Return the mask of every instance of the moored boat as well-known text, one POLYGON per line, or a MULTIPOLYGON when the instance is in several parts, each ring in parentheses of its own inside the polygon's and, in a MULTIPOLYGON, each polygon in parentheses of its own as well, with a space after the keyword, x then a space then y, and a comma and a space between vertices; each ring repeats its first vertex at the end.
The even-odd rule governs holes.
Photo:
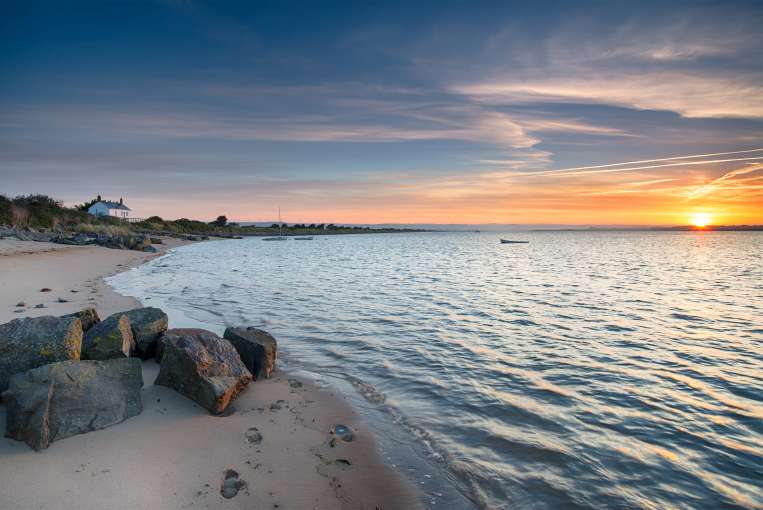
POLYGON ((281 219, 280 206, 278 209, 278 217, 279 233, 278 237, 270 237, 264 238, 261 240, 266 241, 286 241, 287 237, 283 235, 283 230, 282 232, 283 225, 281 221, 281 219))
POLYGON ((500 243, 503 244, 525 244, 529 243, 529 241, 515 240, 500 239, 500 243))

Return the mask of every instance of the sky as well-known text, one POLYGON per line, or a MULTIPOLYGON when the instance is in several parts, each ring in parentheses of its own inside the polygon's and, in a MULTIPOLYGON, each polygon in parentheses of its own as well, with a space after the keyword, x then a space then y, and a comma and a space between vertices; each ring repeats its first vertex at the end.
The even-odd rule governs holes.
POLYGON ((701 216, 716 224, 763 224, 763 2, 366 2, 36 1, 0 2, 0 194, 46 193, 71 205, 99 195, 115 199, 123 197, 137 217, 212 219, 221 214, 240 221, 266 221, 275 218, 279 206, 285 221, 351 223, 472 223, 670 225, 695 222, 701 216))

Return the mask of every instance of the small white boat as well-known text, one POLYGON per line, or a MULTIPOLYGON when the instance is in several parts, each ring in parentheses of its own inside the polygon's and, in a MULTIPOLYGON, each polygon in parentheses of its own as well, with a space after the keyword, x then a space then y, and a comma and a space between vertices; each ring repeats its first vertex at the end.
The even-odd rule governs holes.
POLYGON ((299 241, 307 241, 312 240, 315 238, 312 236, 305 236, 301 237, 294 237, 294 240, 299 241))
POLYGON ((500 243, 503 244, 526 244, 530 242, 528 241, 514 240, 500 239, 500 243))

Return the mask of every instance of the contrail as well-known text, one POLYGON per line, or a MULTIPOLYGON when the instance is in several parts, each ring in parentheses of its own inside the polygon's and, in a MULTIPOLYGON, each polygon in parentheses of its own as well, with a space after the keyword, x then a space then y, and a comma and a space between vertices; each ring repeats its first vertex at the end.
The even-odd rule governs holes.
MULTIPOLYGON (((758 157, 736 158, 695 161, 690 161, 633 167, 621 168, 604 168, 616 165, 605 165, 593 167, 579 167, 579 169, 565 169, 551 170, 536 172, 531 172, 515 175, 518 176, 543 176, 547 175, 566 176, 600 173, 609 173, 630 171, 669 167, 708 164, 744 161, 763 160, 763 156, 758 157), (583 168, 594 168, 590 170, 583 168)), ((682 159, 680 158, 665 158, 660 160, 652 160, 655 161, 666 161, 672 159, 682 159)))
POLYGON ((606 168, 616 167, 628 165, 635 165, 645 163, 650 163, 688 159, 693 159, 706 157, 710 157, 757 152, 763 151, 763 147, 762 148, 754 149, 735 151, 703 154, 696 155, 678 156, 654 159, 642 160, 601 165, 595 165, 585 166, 543 171, 537 173, 539 174, 555 172, 566 172, 580 170, 584 170, 606 168))

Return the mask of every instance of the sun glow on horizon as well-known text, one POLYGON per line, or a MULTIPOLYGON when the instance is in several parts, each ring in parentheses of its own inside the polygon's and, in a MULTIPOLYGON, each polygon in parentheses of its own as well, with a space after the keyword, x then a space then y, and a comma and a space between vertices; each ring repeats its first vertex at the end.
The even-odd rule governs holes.
POLYGON ((710 224, 712 220, 711 215, 707 213, 693 213, 690 218, 690 224, 696 227, 703 228, 710 224))

